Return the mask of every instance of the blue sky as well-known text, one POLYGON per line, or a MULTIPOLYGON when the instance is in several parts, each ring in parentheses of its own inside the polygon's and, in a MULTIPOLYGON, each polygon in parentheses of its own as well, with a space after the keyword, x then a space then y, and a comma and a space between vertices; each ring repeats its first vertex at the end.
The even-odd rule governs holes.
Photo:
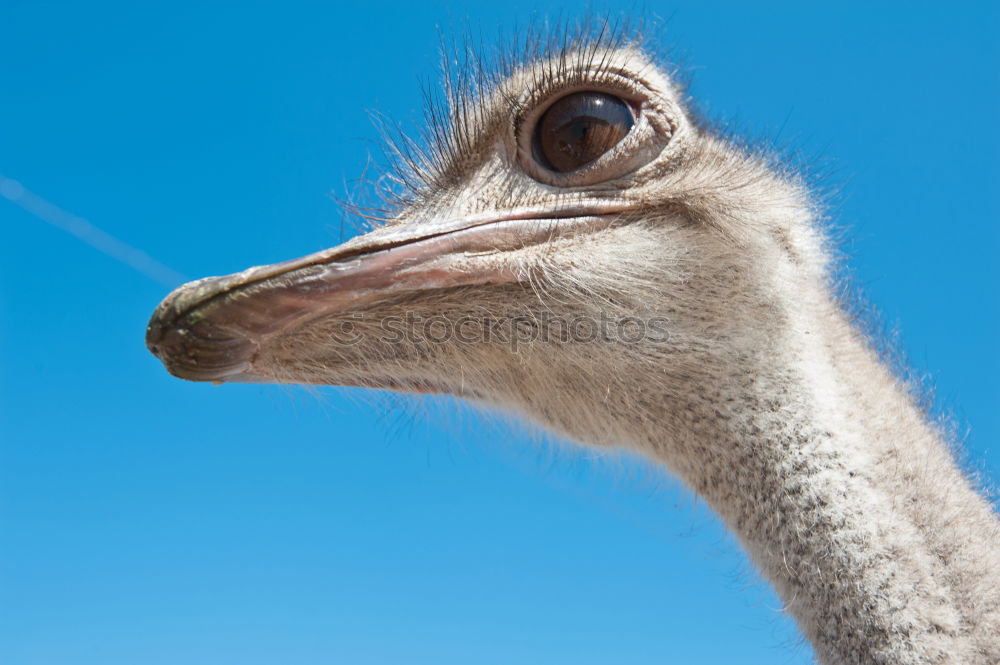
MULTIPOLYGON (((355 390, 191 384, 170 378, 142 344, 146 319, 168 289, 0 197, 0 661, 6 664, 433 663, 807 663, 810 658, 773 594, 749 573, 746 560, 710 514, 674 482, 632 460, 537 444, 528 434, 445 403, 381 397, 355 390)), ((435 81, 437 33, 467 25, 487 36, 566 9, 547 1, 427 5, 396 3, 82 3, 5 0, 0 21, 0 173, 191 278, 291 258, 337 243, 351 233, 328 194, 346 195, 378 148, 368 112, 375 109, 408 124, 420 119, 421 84, 435 81)), ((1000 480, 997 287, 1000 82, 997 72, 1000 10, 988 1, 950 12, 940 3, 811 5, 646 2, 646 13, 667 20, 658 38, 694 75, 693 93, 711 119, 802 152, 823 175, 838 233, 856 278, 919 374, 933 377, 937 408, 953 415, 971 467, 1000 480)), ((612 13, 636 10, 631 2, 610 5, 612 13)))

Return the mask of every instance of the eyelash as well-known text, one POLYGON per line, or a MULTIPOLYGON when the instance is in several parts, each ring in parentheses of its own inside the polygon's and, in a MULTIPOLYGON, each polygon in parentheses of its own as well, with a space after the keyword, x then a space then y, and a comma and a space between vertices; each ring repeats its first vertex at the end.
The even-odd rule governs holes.
MULTIPOLYGON (((520 164, 522 173, 541 183, 562 187, 589 185, 616 178, 649 164, 667 144, 676 145, 675 131, 686 126, 682 112, 668 89, 660 90, 635 80, 637 74, 641 81, 648 66, 637 42, 635 56, 621 59, 621 35, 613 33, 594 39, 562 40, 558 43, 526 44, 524 62, 547 63, 520 70, 518 59, 491 63, 477 57, 467 62, 467 70, 445 80, 442 92, 429 91, 424 127, 418 134, 409 134, 387 122, 383 127, 390 165, 379 193, 388 212, 427 198, 429 193, 453 186, 459 174, 468 170, 470 160, 481 160, 491 147, 479 142, 488 126, 500 131, 511 164, 520 164), (587 173, 562 178, 523 159, 525 131, 530 139, 535 123, 552 103, 574 90, 593 90, 618 96, 629 103, 635 115, 635 126, 610 154, 618 160, 617 165, 609 159, 594 160, 605 173, 586 168, 587 173), (611 59, 602 49, 615 49, 616 59, 611 59)), ((655 75, 651 80, 654 86, 661 85, 655 75)))

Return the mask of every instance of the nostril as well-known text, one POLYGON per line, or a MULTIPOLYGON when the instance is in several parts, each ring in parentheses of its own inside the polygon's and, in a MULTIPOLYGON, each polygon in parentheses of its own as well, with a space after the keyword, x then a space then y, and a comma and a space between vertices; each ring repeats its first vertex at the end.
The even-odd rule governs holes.
POLYGON ((163 335, 162 328, 158 321, 155 320, 155 314, 154 319, 147 325, 147 329, 145 341, 147 347, 151 353, 158 357, 160 356, 160 343, 163 335))

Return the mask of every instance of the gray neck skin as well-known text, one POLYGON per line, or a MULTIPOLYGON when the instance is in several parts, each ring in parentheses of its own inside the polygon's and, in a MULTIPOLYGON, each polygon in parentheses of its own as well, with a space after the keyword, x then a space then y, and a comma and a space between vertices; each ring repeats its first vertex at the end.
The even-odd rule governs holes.
MULTIPOLYGON (((941 434, 929 425, 902 382, 883 366, 830 297, 821 278, 790 281, 773 269, 760 272, 762 281, 731 279, 743 292, 724 292, 718 276, 685 285, 692 290, 691 313, 675 316, 669 346, 618 358, 611 371, 599 372, 581 355, 565 366, 559 362, 569 351, 540 358, 534 363, 546 368, 545 383, 519 408, 537 421, 581 442, 602 446, 625 444, 669 468, 713 507, 743 544, 764 576, 771 581, 823 664, 1000 664, 1000 521, 959 470, 941 434), (727 306, 707 321, 703 316, 713 294, 727 306), (590 368, 587 381, 579 381, 580 367, 590 368)), ((671 285, 662 291, 673 294, 686 286, 671 285)))
POLYGON ((899 381, 878 362, 839 313, 831 310, 820 325, 787 334, 752 359, 740 358, 744 371, 733 371, 723 383, 673 397, 666 444, 640 440, 640 446, 674 470, 718 512, 743 543, 758 567, 775 587, 823 663, 951 663, 996 665, 1000 660, 1000 522, 956 466, 939 433, 928 425, 899 381))

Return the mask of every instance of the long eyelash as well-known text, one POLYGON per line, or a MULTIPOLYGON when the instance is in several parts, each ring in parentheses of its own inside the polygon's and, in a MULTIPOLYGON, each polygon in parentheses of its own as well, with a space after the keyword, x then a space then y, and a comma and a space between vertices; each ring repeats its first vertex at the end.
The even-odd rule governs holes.
POLYGON ((403 208, 427 202, 437 193, 450 189, 481 155, 481 144, 498 122, 510 122, 510 111, 518 112, 518 93, 505 84, 517 72, 530 71, 532 89, 546 90, 559 81, 565 84, 574 71, 587 71, 589 76, 598 76, 610 70, 609 53, 624 49, 645 52, 644 23, 633 24, 627 20, 606 17, 552 26, 545 22, 529 25, 523 34, 500 35, 497 48, 487 49, 482 38, 448 42, 442 37, 441 51, 442 84, 440 88, 424 87, 425 110, 423 128, 414 134, 376 113, 373 118, 382 139, 386 167, 374 182, 375 206, 349 205, 350 211, 377 225, 389 221, 403 208))

